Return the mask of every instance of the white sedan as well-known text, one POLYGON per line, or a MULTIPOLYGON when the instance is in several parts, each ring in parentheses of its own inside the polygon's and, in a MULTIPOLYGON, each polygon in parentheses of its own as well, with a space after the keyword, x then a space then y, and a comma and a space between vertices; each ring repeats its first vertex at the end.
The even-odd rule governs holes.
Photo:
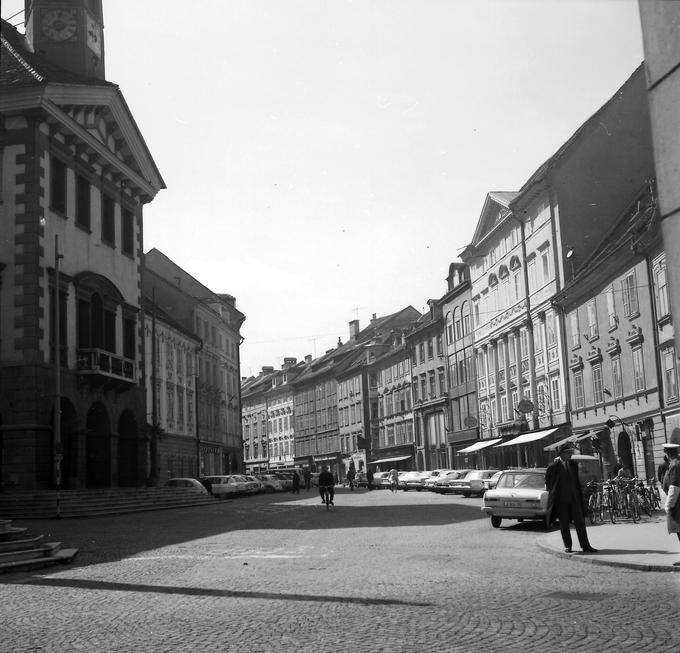
POLYGON ((164 484, 168 487, 182 488, 194 491, 200 494, 209 495, 209 493, 203 484, 200 483, 197 479, 191 478, 171 478, 164 484))
POLYGON ((548 492, 545 487, 545 469, 541 468, 507 470, 500 475, 496 488, 487 490, 482 499, 482 510, 491 517, 491 526, 499 528, 503 519, 532 520, 539 520, 543 522, 546 528, 549 527, 549 515, 547 514, 548 492))

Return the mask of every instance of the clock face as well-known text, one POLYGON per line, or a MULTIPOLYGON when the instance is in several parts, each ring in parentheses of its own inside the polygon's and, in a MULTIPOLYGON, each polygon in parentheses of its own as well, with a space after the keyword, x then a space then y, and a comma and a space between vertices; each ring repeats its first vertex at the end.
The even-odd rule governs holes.
POLYGON ((52 9, 45 12, 42 17, 41 26, 43 34, 48 38, 55 41, 64 41, 74 36, 77 30, 77 9, 52 9))
POLYGON ((101 57, 101 28, 95 20, 88 15, 86 19, 86 24, 87 44, 91 51, 99 57, 101 57))

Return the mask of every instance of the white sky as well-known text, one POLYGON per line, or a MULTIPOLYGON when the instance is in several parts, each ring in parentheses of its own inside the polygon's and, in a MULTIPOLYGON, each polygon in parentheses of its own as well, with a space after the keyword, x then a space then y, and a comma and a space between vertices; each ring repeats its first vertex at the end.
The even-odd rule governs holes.
MULTIPOLYGON (((410 304, 423 312, 427 299, 442 296, 449 265, 470 240, 488 190, 514 190, 628 79, 643 57, 637 0, 204 0, 195 3, 172 0, 104 0, 106 77, 120 86, 168 187, 145 210, 145 252, 155 246, 213 291, 231 293, 244 314, 241 375, 257 374, 262 365, 280 365, 284 356, 320 355, 348 336, 348 321, 359 318, 362 329, 373 314, 386 315, 410 304)), ((23 8, 23 0, 2 0, 3 19, 23 8)))

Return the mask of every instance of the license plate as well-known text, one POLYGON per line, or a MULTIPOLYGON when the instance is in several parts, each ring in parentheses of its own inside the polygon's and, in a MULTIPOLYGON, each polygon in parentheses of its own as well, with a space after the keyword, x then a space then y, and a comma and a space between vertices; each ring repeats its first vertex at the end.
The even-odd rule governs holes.
POLYGON ((520 505, 520 503, 519 502, 511 501, 504 501, 503 504, 504 507, 519 507, 520 505))

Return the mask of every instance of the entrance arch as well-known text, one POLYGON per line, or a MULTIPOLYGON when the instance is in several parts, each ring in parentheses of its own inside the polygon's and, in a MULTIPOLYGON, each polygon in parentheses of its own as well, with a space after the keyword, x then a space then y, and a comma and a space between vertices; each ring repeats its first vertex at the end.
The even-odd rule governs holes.
POLYGON ((621 431, 618 436, 617 441, 617 447, 618 455, 621 459, 624 467, 628 469, 635 477, 635 468, 632 453, 630 438, 626 431, 621 431))
POLYGON ((109 487, 111 480, 111 434, 109 417, 105 407, 101 402, 94 402, 88 411, 86 425, 86 487, 91 488, 109 487))

